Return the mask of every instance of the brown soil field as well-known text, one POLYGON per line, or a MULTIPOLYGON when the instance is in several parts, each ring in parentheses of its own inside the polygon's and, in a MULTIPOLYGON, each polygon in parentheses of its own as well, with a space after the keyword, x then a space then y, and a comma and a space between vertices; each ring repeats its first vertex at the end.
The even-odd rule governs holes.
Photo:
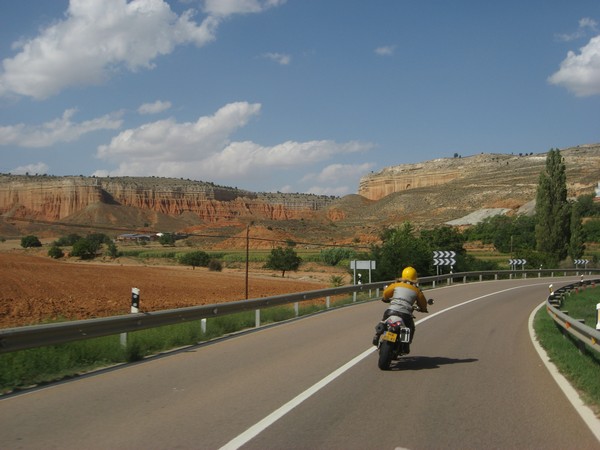
MULTIPOLYGON (((75 320, 126 314, 130 313, 132 288, 140 289, 140 311, 145 312, 240 300, 245 299, 246 283, 245 267, 212 272, 205 268, 195 268, 180 266, 145 265, 120 259, 109 262, 57 261, 46 256, 13 250, 0 252, 0 328, 6 328, 59 320, 75 320)), ((255 267, 249 268, 248 283, 248 295, 250 299, 282 294, 320 289, 331 287, 330 278, 332 274, 345 275, 339 268, 307 267, 302 267, 298 272, 286 272, 285 279, 278 273, 255 267)))

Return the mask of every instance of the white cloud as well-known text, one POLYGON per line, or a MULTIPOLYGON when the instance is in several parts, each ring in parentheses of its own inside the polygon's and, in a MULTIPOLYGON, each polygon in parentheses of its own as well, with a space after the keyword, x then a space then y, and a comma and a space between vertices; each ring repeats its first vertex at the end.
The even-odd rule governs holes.
POLYGON ((341 196, 356 192, 356 187, 361 177, 375 166, 375 163, 350 164, 343 164, 338 163, 331 164, 322 169, 319 173, 309 173, 302 178, 302 181, 312 182, 315 181, 319 183, 319 186, 311 186, 306 192, 321 195, 332 195, 341 196), (353 189, 347 185, 352 182, 353 189))
POLYGON ((375 53, 378 55, 383 56, 389 56, 394 54, 395 50, 395 46, 383 46, 375 49, 375 53))
POLYGON ((579 54, 569 51, 565 60, 563 60, 558 71, 549 77, 548 80, 551 84, 562 85, 577 96, 587 96, 600 94, 600 36, 596 36, 590 40, 588 44, 581 48, 579 54))
POLYGON ((107 115, 83 122, 77 123, 71 120, 76 113, 76 109, 70 109, 65 111, 61 117, 39 125, 31 125, 21 124, 6 126, 0 126, 0 145, 16 145, 21 147, 36 148, 40 148, 49 147, 60 142, 70 142, 75 141, 85 134, 100 130, 112 130, 120 128, 122 124, 121 112, 107 115))
MULTIPOLYGON (((264 179, 265 172, 275 170, 279 172, 321 163, 337 155, 366 151, 370 149, 372 145, 358 142, 337 143, 329 140, 320 140, 304 142, 289 141, 273 146, 264 146, 248 141, 231 141, 231 135, 260 112, 261 105, 238 102, 226 105, 211 116, 200 117, 196 122, 178 123, 172 119, 158 121, 120 132, 108 145, 98 147, 97 157, 117 164, 119 168, 109 173, 113 176, 126 175, 152 175, 168 177, 183 177, 216 182, 220 184, 239 185, 240 181, 264 179)), ((346 166, 347 171, 355 170, 354 166, 346 166)), ((103 171, 99 176, 108 174, 103 171)))
POLYGON ((590 33, 595 33, 598 29, 596 21, 590 18, 583 18, 579 20, 579 24, 578 28, 575 32, 571 33, 561 34, 557 35, 557 39, 561 41, 568 42, 585 37, 590 33))
POLYGON ((138 109, 138 113, 143 115, 152 114, 156 114, 162 112, 171 108, 172 106, 171 102, 167 101, 160 101, 160 100, 153 103, 146 103, 141 105, 138 109))
POLYGON ((219 20, 212 16, 206 17, 199 26, 193 19, 193 11, 189 10, 178 16, 164 0, 71 0, 65 18, 41 30, 39 36, 13 45, 19 52, 16 56, 3 60, 0 76, 0 95, 17 94, 42 100, 70 86, 100 84, 110 77, 113 72, 123 67, 131 71, 152 68, 153 62, 158 56, 168 54, 178 45, 192 43, 200 47, 214 40, 219 20))
POLYGON ((20 166, 10 171, 10 173, 15 175, 34 174, 46 174, 49 168, 48 165, 42 162, 38 162, 38 163, 26 165, 24 166, 20 166))
POLYGON ((276 53, 265 53, 263 56, 268 59, 272 60, 281 65, 286 65, 290 64, 291 60, 291 56, 286 54, 276 53))
POLYGON ((204 0, 204 4, 203 11, 211 15, 224 17, 235 14, 258 13, 270 8, 284 4, 287 0, 208 0, 204 0))
POLYGON ((344 179, 360 177, 373 168, 375 165, 374 163, 352 164, 332 164, 324 168, 316 177, 316 179, 322 182, 337 182, 344 179))

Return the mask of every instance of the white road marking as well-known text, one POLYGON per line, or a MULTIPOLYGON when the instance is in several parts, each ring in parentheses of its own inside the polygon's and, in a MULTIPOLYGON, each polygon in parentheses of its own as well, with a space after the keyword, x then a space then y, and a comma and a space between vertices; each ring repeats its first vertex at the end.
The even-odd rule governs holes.
POLYGON ((600 419, 596 417, 592 410, 584 403, 578 393, 570 384, 564 376, 559 372, 557 368, 550 360, 546 352, 541 346, 535 336, 533 325, 534 317, 539 309, 545 306, 546 302, 544 301, 530 314, 528 323, 530 338, 536 350, 547 369, 567 398, 595 436, 600 443, 600 419))
MULTIPOLYGON (((328 384, 360 362, 377 349, 373 346, 368 349, 321 380, 294 398, 236 437, 220 448, 220 450, 236 450, 248 442, 257 435, 317 392, 328 384)), ((531 285, 513 287, 481 296, 447 308, 438 312, 431 314, 424 318, 415 322, 416 325, 432 318, 440 314, 476 301, 501 293, 513 290, 533 286, 531 285)))

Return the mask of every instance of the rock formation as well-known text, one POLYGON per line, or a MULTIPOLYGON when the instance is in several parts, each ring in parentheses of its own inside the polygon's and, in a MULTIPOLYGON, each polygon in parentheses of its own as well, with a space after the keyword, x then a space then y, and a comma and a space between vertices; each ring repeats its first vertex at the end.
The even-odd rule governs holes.
MULTIPOLYGON (((545 168, 546 154, 509 155, 505 154, 482 154, 473 156, 437 159, 423 163, 398 165, 386 168, 379 172, 366 175, 360 181, 358 193, 371 200, 379 200, 391 194, 413 189, 454 185, 466 185, 477 186, 480 191, 494 190, 504 192, 507 199, 513 197, 518 199, 516 203, 528 201, 535 197, 540 172, 545 168)), ((574 196, 590 192, 600 178, 600 144, 577 146, 560 152, 566 164, 569 195, 574 196)), ((498 207, 502 205, 480 205, 484 207, 498 207)))
POLYGON ((0 214, 6 217, 36 219, 50 221, 60 221, 98 203, 136 208, 169 216, 180 216, 190 212, 202 221, 211 222, 249 217, 272 220, 284 220, 307 217, 313 212, 323 208, 333 201, 332 197, 307 194, 282 194, 254 193, 196 181, 159 178, 102 178, 0 175, 0 214))

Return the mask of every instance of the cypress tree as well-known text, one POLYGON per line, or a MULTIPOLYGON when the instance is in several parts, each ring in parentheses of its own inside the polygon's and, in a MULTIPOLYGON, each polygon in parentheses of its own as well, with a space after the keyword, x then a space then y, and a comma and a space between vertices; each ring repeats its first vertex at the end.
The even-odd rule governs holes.
POLYGON ((580 203, 574 203, 571 207, 572 210, 571 217, 570 233, 571 233, 569 245, 569 255, 573 260, 582 258, 586 247, 585 244, 585 235, 583 230, 581 208, 580 203))
POLYGON ((558 149, 551 149, 547 156, 545 170, 540 173, 536 198, 536 234, 537 250, 560 260, 564 259, 567 255, 570 241, 570 206, 567 200, 566 169, 563 159, 558 149))

